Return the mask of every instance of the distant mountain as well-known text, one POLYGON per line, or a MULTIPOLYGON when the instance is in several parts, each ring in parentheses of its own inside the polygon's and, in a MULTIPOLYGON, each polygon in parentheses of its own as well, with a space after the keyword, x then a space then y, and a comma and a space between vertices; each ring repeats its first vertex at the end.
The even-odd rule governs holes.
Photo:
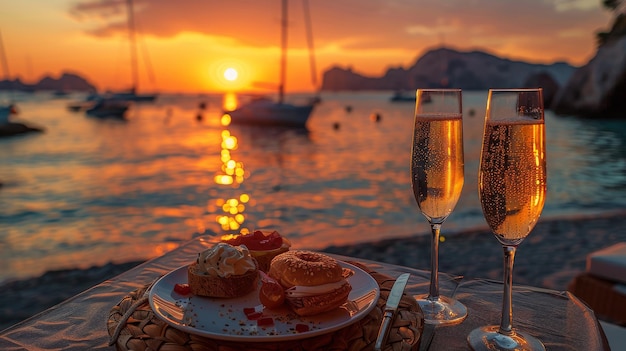
POLYGON ((36 91, 51 91, 74 92, 97 92, 96 87, 84 78, 76 74, 72 73, 64 72, 59 78, 55 78, 48 76, 43 77, 40 81, 34 84, 24 84, 20 79, 12 80, 4 80, 0 81, 0 90, 9 90, 33 92, 36 91))
POLYGON ((354 90, 414 90, 418 88, 459 88, 467 90, 485 90, 491 88, 516 88, 523 87, 530 82, 534 82, 538 76, 556 83, 557 89, 565 84, 576 68, 564 62, 558 62, 550 65, 529 63, 501 58, 481 51, 461 52, 447 48, 438 48, 428 52, 416 60, 415 64, 407 69, 400 67, 391 68, 381 77, 369 77, 354 72, 351 68, 345 69, 338 67, 332 67, 323 74, 322 90, 331 91, 354 90))

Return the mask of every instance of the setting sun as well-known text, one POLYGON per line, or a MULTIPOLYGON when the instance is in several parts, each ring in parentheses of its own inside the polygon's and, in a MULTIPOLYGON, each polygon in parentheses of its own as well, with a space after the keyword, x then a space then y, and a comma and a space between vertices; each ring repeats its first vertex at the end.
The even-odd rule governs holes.
POLYGON ((224 78, 229 81, 234 81, 237 79, 238 75, 238 74, 237 70, 231 67, 229 68, 227 68, 224 72, 224 78))
POLYGON ((227 91, 231 92, 254 89, 252 82, 258 80, 267 80, 266 76, 259 77, 256 70, 247 62, 235 57, 225 57, 214 61, 212 60, 205 61, 199 69, 204 73, 203 79, 207 90, 212 91, 227 91))

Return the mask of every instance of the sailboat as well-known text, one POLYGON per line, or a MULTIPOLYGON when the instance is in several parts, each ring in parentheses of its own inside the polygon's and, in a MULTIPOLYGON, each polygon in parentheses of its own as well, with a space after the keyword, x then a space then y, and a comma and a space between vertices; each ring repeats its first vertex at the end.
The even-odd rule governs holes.
MULTIPOLYGON (((11 120, 12 116, 18 113, 16 105, 11 101, 0 103, 0 137, 4 137, 34 132, 43 132, 42 128, 27 125, 26 123, 11 120)), ((0 34, 0 60, 4 74, 4 80, 9 81, 10 77, 8 63, 2 37, 0 34)))
MULTIPOLYGON (((0 125, 6 125, 10 123, 10 118, 12 115, 17 114, 17 110, 14 104, 9 102, 10 103, 0 103, 0 125)), ((0 36, 0 55, 1 55, 0 59, 2 62, 5 80, 10 79, 9 74, 8 62, 1 35, 0 36)))
POLYGON ((132 103, 137 102, 153 102, 156 98, 156 94, 141 94, 137 93, 138 80, 138 65, 133 4, 133 0, 127 0, 128 28, 130 47, 131 74, 132 86, 128 91, 108 92, 101 94, 90 94, 84 101, 70 102, 67 106, 68 110, 75 112, 84 111, 86 115, 93 117, 106 118, 117 118, 124 119, 126 114, 132 103))
POLYGON ((109 97, 113 99, 130 101, 141 102, 150 102, 156 100, 156 94, 138 94, 138 83, 139 79, 138 72, 138 57, 136 39, 136 31, 134 17, 133 0, 127 0, 127 5, 128 27, 130 48, 131 68, 131 75, 132 87, 127 91, 115 92, 111 93, 109 97))
POLYGON ((390 99, 391 102, 410 102, 414 103, 416 101, 416 97, 414 92, 408 93, 403 92, 405 91, 399 90, 394 92, 394 93, 390 99))
POLYGON ((126 114, 131 105, 130 101, 113 98, 101 98, 96 101, 90 106, 86 108, 85 113, 88 116, 101 118, 122 119, 126 119, 126 114))
POLYGON ((314 108, 313 101, 303 105, 290 104, 285 102, 285 87, 287 55, 287 20, 288 8, 287 0, 282 0, 281 37, 281 53, 280 82, 278 90, 278 102, 267 98, 258 98, 247 103, 232 111, 227 112, 231 118, 231 123, 240 124, 273 125, 304 128, 314 108))

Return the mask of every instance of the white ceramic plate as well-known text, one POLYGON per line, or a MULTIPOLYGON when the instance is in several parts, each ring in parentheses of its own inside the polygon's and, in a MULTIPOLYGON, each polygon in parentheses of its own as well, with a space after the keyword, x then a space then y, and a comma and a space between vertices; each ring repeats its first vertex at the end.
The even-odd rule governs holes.
POLYGON ((355 271, 348 280, 352 288, 347 302, 336 310, 308 317, 300 317, 285 306, 274 310, 266 309, 262 310, 263 317, 271 318, 274 324, 266 326, 259 326, 258 321, 249 319, 243 309, 250 308, 261 308, 257 290, 241 297, 230 299, 209 298, 190 295, 183 296, 172 291, 176 283, 187 283, 187 266, 181 267, 167 274, 157 281, 150 291, 149 298, 150 305, 157 316, 172 326, 186 332, 215 339, 248 342, 255 341, 259 342, 292 340, 306 338, 331 332, 356 322, 367 315, 375 306, 380 294, 378 284, 369 274, 355 266, 340 261, 341 266, 355 271))

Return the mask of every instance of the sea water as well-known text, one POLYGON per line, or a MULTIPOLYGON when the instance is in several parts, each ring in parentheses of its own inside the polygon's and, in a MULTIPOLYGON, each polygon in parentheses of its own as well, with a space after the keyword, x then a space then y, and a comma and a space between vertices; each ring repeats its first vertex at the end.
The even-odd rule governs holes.
MULTIPOLYGON (((148 259, 159 256, 198 235, 214 235, 257 229, 275 230, 288 237, 296 248, 321 249, 328 246, 429 234, 428 222, 419 212, 411 189, 409 168, 414 106, 412 102, 390 102, 390 92, 368 92, 360 93, 325 93, 309 120, 307 130, 230 125, 222 125, 223 103, 230 103, 232 96, 214 95, 161 95, 154 104, 133 104, 125 121, 92 118, 66 109, 68 102, 82 97, 55 98, 52 94, 17 95, 18 119, 44 128, 46 132, 0 139, 0 281, 38 275, 46 271, 65 268, 85 268, 106 263, 148 259)), ((546 110, 548 195, 541 219, 585 215, 626 208, 626 121, 602 121, 555 115, 546 110)), ((444 236, 486 226, 478 200, 477 174, 487 92, 463 92, 464 121, 465 183, 460 200, 441 230, 444 236)))

